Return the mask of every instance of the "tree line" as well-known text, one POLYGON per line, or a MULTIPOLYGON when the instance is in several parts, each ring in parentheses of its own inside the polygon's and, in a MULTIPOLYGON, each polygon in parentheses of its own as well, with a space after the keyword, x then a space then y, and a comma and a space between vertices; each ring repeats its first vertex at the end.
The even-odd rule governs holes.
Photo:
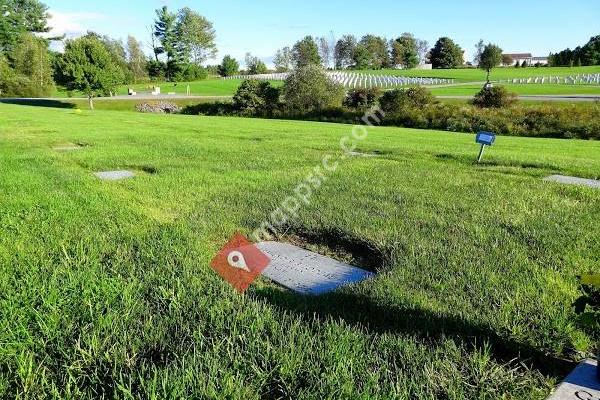
POLYGON ((551 53, 549 57, 549 64, 552 66, 587 66, 600 65, 600 35, 591 38, 585 45, 576 47, 574 50, 568 48, 555 54, 551 53))
POLYGON ((171 13, 167 7, 156 10, 156 18, 150 29, 152 57, 148 57, 143 50, 143 44, 131 35, 125 42, 91 32, 79 38, 66 40, 62 37, 54 38, 43 38, 39 35, 50 31, 48 24, 49 15, 47 6, 37 0, 0 0, 0 97, 35 97, 50 96, 56 83, 69 89, 84 92, 90 98, 99 95, 110 95, 121 85, 148 81, 152 78, 157 80, 186 81, 201 79, 207 77, 207 72, 202 63, 216 54, 215 31, 211 22, 198 13, 186 7, 171 13), (64 40, 64 52, 51 51, 49 47, 51 40, 64 40))
MULTIPOLYGON (((308 65, 320 65, 325 68, 332 69, 353 69, 357 70, 395 68, 410 69, 428 62, 432 63, 433 68, 456 68, 464 65, 464 52, 461 47, 448 37, 441 37, 431 49, 427 41, 417 38, 412 33, 404 33, 398 37, 390 40, 383 37, 371 34, 365 35, 359 39, 355 36, 350 34, 344 35, 338 40, 333 39, 333 34, 329 37, 320 37, 306 36, 291 46, 287 46, 277 50, 273 60, 274 65, 277 72, 285 72, 308 65)), ((230 76, 239 73, 239 64, 230 56, 225 56, 219 68, 219 73, 223 76, 230 76)), ((245 73, 253 74, 266 72, 266 66, 258 59, 247 53, 245 73)))

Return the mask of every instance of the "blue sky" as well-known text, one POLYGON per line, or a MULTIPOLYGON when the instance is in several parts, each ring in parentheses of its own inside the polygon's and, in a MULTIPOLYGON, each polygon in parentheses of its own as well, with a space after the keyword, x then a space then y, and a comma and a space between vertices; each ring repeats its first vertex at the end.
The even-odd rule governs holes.
POLYGON ((404 1, 381 0, 377 1, 353 0, 338 1, 312 0, 295 1, 289 0, 236 1, 152 0, 140 1, 112 0, 94 1, 42 0, 50 9, 54 17, 51 21, 56 33, 66 33, 70 36, 76 36, 90 30, 124 40, 129 33, 145 43, 149 42, 148 26, 152 24, 155 9, 166 5, 173 10, 187 6, 201 13, 213 22, 217 33, 218 59, 227 53, 241 60, 248 51, 268 61, 278 48, 289 45, 306 35, 339 37, 349 32, 359 37, 367 32, 391 38, 408 31, 432 44, 441 36, 449 36, 461 45, 470 60, 475 42, 481 39, 498 44, 507 52, 532 52, 536 56, 546 56, 549 52, 584 44, 591 36, 600 34, 600 0, 530 0, 474 1, 460 0, 448 1, 436 0, 404 1))

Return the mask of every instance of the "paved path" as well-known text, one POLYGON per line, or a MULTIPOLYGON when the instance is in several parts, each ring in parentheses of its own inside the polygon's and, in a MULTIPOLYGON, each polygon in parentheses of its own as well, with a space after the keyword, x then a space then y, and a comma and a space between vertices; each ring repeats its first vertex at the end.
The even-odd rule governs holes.
MULTIPOLYGON (((552 101, 575 102, 589 102, 600 101, 600 95, 521 95, 517 97, 521 100, 538 101, 552 101)), ((436 96, 437 98, 442 99, 455 99, 470 100, 475 96, 436 96)))
MULTIPOLYGON (((107 100, 111 101, 120 100, 138 100, 142 101, 153 100, 183 100, 187 99, 192 100, 228 100, 234 96, 198 96, 194 95, 190 96, 177 94, 173 95, 164 94, 160 95, 141 94, 143 95, 131 96, 123 95, 119 96, 94 98, 94 100, 107 100)), ((575 102, 591 102, 600 101, 600 95, 522 95, 517 97, 521 100, 538 101, 552 101, 575 102)), ((0 98, 0 102, 23 101, 56 101, 83 100, 87 101, 87 98, 0 98)), ((440 99, 449 99, 470 100, 474 96, 462 96, 458 95, 454 96, 435 96, 440 99)))

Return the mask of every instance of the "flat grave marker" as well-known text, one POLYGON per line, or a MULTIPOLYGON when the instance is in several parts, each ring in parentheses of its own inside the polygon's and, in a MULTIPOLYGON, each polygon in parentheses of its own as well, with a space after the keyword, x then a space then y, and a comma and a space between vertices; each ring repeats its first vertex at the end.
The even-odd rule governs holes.
POLYGON ((600 189, 600 180, 588 179, 576 177, 567 176, 559 175, 553 175, 548 177, 543 180, 550 182, 555 182, 565 184, 584 186, 588 186, 588 187, 600 189))
POLYGON ((114 181, 131 178, 135 177, 135 173, 131 171, 123 170, 119 171, 106 171, 98 172, 94 174, 97 177, 102 180, 110 181, 114 181))
POLYGON ((261 275, 295 292, 306 295, 321 295, 335 290, 343 286, 372 278, 375 274, 316 253, 302 249, 290 244, 275 242, 261 242, 256 245, 259 249, 271 258, 271 262, 261 275))
POLYGON ((556 390, 547 400, 595 400, 600 399, 600 382, 597 377, 596 370, 597 361, 591 360, 586 360, 578 365, 572 373, 558 386, 556 390))

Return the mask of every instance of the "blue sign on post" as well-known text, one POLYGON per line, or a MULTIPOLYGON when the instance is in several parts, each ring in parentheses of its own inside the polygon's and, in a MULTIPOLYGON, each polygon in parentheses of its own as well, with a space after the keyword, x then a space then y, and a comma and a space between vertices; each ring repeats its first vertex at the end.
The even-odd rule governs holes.
POLYGON ((494 133, 488 132, 479 132, 476 137, 476 143, 481 144, 481 148, 479 154, 477 162, 480 163, 484 152, 485 146, 491 146, 495 143, 496 136, 494 133))

